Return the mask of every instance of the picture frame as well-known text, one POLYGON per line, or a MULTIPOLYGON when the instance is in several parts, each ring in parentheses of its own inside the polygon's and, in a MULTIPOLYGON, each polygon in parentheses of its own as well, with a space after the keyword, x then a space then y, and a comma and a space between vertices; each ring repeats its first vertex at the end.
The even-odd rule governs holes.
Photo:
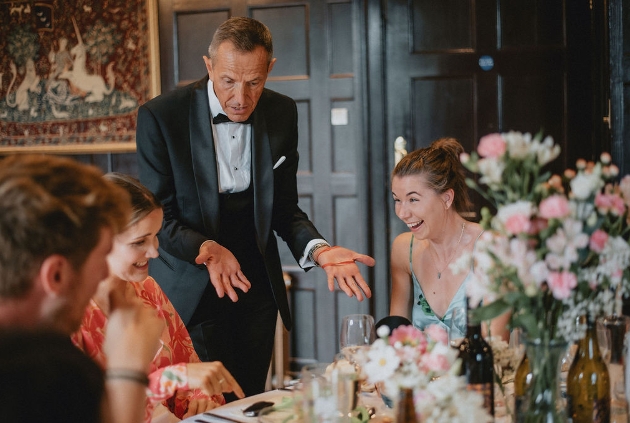
POLYGON ((106 2, 54 0, 0 0, 0 106, 0 155, 18 153, 31 153, 84 154, 134 151, 137 107, 160 93, 157 0, 110 0, 106 2))

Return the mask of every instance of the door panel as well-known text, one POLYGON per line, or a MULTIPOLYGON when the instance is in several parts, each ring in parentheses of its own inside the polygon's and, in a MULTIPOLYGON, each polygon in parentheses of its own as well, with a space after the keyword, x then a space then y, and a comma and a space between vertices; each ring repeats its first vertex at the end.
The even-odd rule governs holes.
MULTIPOLYGON (((164 91, 189 83, 202 77, 205 71, 201 57, 206 54, 213 33, 220 23, 230 16, 251 16, 269 26, 274 38, 274 56, 277 60, 265 86, 291 97, 297 102, 299 117, 299 148, 300 160, 298 174, 299 204, 329 242, 368 253, 367 229, 368 225, 367 186, 357 181, 366 180, 367 154, 363 144, 362 101, 358 68, 361 61, 357 23, 358 0, 265 1, 261 2, 213 0, 162 0, 160 5, 161 45, 174 51, 164 52, 162 66, 164 91), (343 118, 338 126, 330 124, 332 110, 343 118)), ((325 273, 320 268, 306 273, 300 269, 284 243, 280 241, 281 259, 285 269, 292 277, 290 296, 295 329, 290 334, 291 357, 299 364, 312 360, 331 361, 338 348, 338 329, 343 315, 357 312, 370 313, 369 303, 348 299, 342 291, 328 292, 325 273)), ((370 284, 368 271, 363 271, 370 284)))
MULTIPOLYGON (((468 152, 474 149, 479 138, 487 133, 513 130, 536 133, 542 130, 553 137, 562 147, 563 154, 558 167, 565 168, 567 159, 568 95, 564 2, 560 0, 544 0, 525 2, 485 0, 471 1, 389 0, 387 4, 387 80, 388 137, 391 142, 400 135, 406 138, 408 151, 427 146, 438 137, 455 136, 468 152)), ((390 240, 405 229, 392 212, 390 240)), ((393 167, 393 155, 390 151, 389 162, 393 167)))

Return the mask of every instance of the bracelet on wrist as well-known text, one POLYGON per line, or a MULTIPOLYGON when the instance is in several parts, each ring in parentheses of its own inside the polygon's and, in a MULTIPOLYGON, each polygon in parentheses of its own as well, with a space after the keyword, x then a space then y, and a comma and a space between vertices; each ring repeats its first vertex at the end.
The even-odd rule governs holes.
POLYGON ((309 259, 318 266, 319 265, 315 259, 314 254, 317 251, 322 248, 330 247, 329 243, 324 242, 320 242, 320 243, 315 244, 310 250, 308 254, 309 259))
POLYGON ((141 371, 128 369, 107 369, 104 377, 108 380, 121 379, 131 381, 140 384, 144 386, 148 386, 149 380, 147 374, 141 371))

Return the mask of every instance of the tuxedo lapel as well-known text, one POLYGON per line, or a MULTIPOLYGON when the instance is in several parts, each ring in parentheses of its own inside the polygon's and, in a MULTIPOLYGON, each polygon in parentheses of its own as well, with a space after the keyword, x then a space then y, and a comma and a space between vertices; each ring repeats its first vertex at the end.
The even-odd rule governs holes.
POLYGON ((204 226, 208 232, 208 236, 217 234, 219 229, 219 197, 217 171, 217 164, 210 120, 209 100, 207 92, 207 86, 208 76, 198 82, 193 89, 190 106, 189 120, 190 136, 190 148, 192 159, 193 171, 201 208, 204 226))
POLYGON ((258 242, 260 250, 264 256, 270 231, 273 208, 274 185, 273 180, 272 159, 269 138, 267 132, 266 122, 262 111, 254 110, 252 129, 253 132, 252 149, 252 170, 254 189, 255 224, 258 237, 258 242))

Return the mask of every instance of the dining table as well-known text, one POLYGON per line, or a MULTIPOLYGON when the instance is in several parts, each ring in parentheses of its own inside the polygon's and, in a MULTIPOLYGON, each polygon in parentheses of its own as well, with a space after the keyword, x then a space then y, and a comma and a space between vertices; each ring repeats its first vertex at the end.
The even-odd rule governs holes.
MULTIPOLYGON (((294 386, 272 390, 231 402, 206 412, 184 419, 181 423, 301 423, 298 410, 295 406, 295 401, 299 401, 299 389, 294 386), (259 401, 273 402, 273 406, 263 411, 258 417, 247 417, 242 413, 246 408, 259 401)), ((376 391, 360 392, 358 404, 370 409, 371 413, 370 423, 394 423, 394 410, 388 407, 376 391)), ((512 423, 512 418, 509 409, 510 400, 502 398, 503 394, 496 395, 495 408, 495 423, 512 423)), ((506 396, 513 395, 513 389, 508 385, 505 391, 506 396)))
POLYGON ((294 390, 290 388, 276 389, 264 392, 260 394, 249 396, 226 404, 206 412, 182 420, 182 422, 189 423, 257 423, 260 417, 247 417, 242 413, 246 408, 255 403, 261 401, 267 401, 272 402, 276 405, 293 401, 294 390))

